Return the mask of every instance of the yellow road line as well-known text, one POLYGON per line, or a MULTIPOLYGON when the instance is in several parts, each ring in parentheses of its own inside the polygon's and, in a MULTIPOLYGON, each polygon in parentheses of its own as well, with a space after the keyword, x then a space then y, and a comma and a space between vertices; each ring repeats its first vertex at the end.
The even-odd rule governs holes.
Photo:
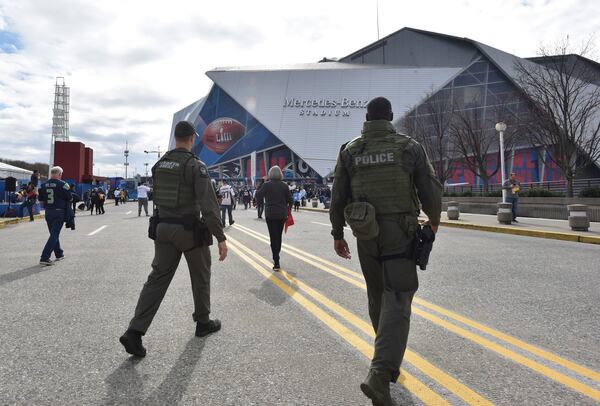
POLYGON ((421 299, 415 298, 414 303, 422 306, 439 313, 492 336, 547 360, 555 363, 600 383, 600 373, 597 372, 556 355, 546 351, 538 347, 506 334, 446 309, 421 299))
MULTIPOLYGON (((596 400, 600 400, 600 391, 595 389, 515 352, 504 348, 493 342, 461 328, 423 310, 413 307, 414 313, 459 335, 528 367, 541 374, 596 400)), ((556 363, 584 376, 597 379, 598 373, 590 369, 577 364, 505 334, 423 300, 415 298, 414 302, 430 308, 435 311, 442 310, 441 313, 455 320, 463 323, 522 349, 533 353, 543 358, 556 363)), ((283 247, 283 251, 320 269, 352 284, 362 289, 366 289, 365 283, 361 283, 311 260, 306 259, 303 255, 309 255, 318 261, 319 257, 305 252, 292 246, 293 251, 283 247)), ((266 236, 255 231, 245 231, 246 227, 238 227, 239 230, 263 242, 268 243, 266 236)), ((323 264, 330 261, 322 260, 323 264)), ((348 272, 357 273, 347 269, 348 272)))
MULTIPOLYGON (((297 248, 283 242, 281 247, 296 251, 304 256, 320 262, 351 276, 358 278, 362 281, 364 276, 360 273, 356 272, 320 257, 310 253, 297 248)), ((257 236, 268 240, 268 236, 260 233, 247 227, 236 224, 234 226, 242 231, 246 231, 254 234, 257 236)))
POLYGON ((513 351, 506 349, 500 345, 453 324, 449 322, 417 308, 413 308, 414 313, 443 327, 486 348, 506 357, 531 369, 570 388, 583 394, 597 401, 600 401, 600 391, 599 391, 572 378, 554 370, 513 351))
MULTIPOLYGON (((549 361, 553 362, 597 382, 600 382, 600 373, 542 349, 534 345, 525 342, 519 339, 468 318, 457 313, 449 310, 417 297, 412 301, 417 304, 444 315, 448 317, 510 344, 514 346, 529 352, 549 361)), ((331 262, 324 259, 319 259, 319 257, 305 252, 297 248, 285 244, 287 248, 292 249, 303 255, 309 255, 316 260, 330 266, 331 262)), ((358 273, 345 268, 347 274, 352 273, 359 276, 358 273)), ((244 229, 251 231, 258 236, 264 237, 259 233, 244 227, 244 229)), ((338 265, 336 269, 344 268, 338 265)))
MULTIPOLYGON (((454 378, 427 361, 411 350, 407 349, 405 355, 405 360, 421 370, 421 371, 471 405, 492 405, 491 402, 454 378)), ((374 339, 375 334, 371 325, 362 319, 309 286, 293 277, 286 272, 282 270, 281 275, 314 299, 374 339)), ((234 239, 228 236, 228 240, 235 244, 236 247, 242 250, 247 254, 253 257, 267 267, 271 265, 269 261, 234 239)))
MULTIPOLYGON (((262 267, 252 259, 245 254, 230 239, 230 249, 262 275, 268 279, 285 293, 289 296, 341 337, 358 350, 370 360, 373 356, 373 350, 370 345, 338 321, 280 279, 262 267)), ((400 383, 427 405, 449 405, 448 402, 412 375, 402 369, 400 383)))

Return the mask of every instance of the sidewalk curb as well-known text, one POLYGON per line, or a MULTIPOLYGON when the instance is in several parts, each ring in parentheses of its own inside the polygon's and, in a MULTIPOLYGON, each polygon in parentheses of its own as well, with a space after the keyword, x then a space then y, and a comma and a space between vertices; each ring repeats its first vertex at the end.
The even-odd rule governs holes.
POLYGON ((327 209, 318 208, 306 207, 300 207, 301 210, 311 211, 314 212, 318 212, 327 213, 330 211, 327 209))
MULTIPOLYGON (((22 218, 16 218, 9 220, 4 221, 0 221, 0 229, 6 228, 7 226, 24 222, 29 222, 29 217, 24 217, 22 218)), ((34 215, 34 219, 44 219, 44 214, 36 214, 38 215, 34 215)))
MULTIPOLYGON (((576 234, 547 231, 521 229, 514 227, 508 227, 492 226, 476 224, 463 224, 456 222, 441 221, 440 224, 442 226, 491 232, 516 235, 565 241, 600 245, 600 237, 594 236, 588 236, 576 234)), ((315 212, 327 213, 329 210, 318 208, 300 208, 304 210, 315 212)))

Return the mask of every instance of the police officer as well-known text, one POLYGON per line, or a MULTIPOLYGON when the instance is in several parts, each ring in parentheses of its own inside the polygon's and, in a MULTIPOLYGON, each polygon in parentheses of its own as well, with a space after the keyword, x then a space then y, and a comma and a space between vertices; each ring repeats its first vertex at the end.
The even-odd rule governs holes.
POLYGON ((198 244, 194 236, 197 222, 205 224, 209 232, 218 239, 219 261, 223 261, 227 254, 226 240, 219 216, 219 209, 215 193, 208 175, 207 167, 191 152, 194 145, 196 133, 193 125, 185 121, 176 124, 174 134, 176 143, 175 148, 164 155, 153 167, 154 201, 158 209, 159 223, 156 230, 155 243, 155 254, 150 275, 141 292, 134 315, 127 330, 120 340, 128 353, 141 357, 145 356, 146 351, 142 344, 142 337, 150 326, 177 268, 182 255, 185 255, 190 273, 195 309, 193 316, 196 326, 195 336, 202 337, 221 329, 221 321, 209 319, 210 309, 210 292, 211 258, 208 244, 198 244))
POLYGON ((60 232, 66 219, 66 212, 72 198, 69 184, 61 180, 63 169, 59 166, 51 167, 50 174, 51 178, 39 188, 39 200, 45 202, 45 217, 50 235, 43 249, 40 260, 40 265, 48 266, 53 264, 50 258, 53 251, 55 256, 55 261, 59 261, 64 259, 64 253, 60 245, 59 238, 60 232))
POLYGON ((397 380, 408 337, 412 299, 418 287, 418 282, 415 259, 411 255, 413 242, 418 226, 419 200, 429 219, 429 223, 435 233, 439 224, 441 211, 441 186, 436 179, 431 165, 422 146, 406 135, 397 133, 391 122, 393 118, 391 102, 382 97, 377 97, 368 104, 366 118, 361 135, 342 147, 337 161, 330 212, 335 252, 342 257, 350 260, 350 252, 343 233, 345 222, 349 224, 357 238, 358 256, 367 287, 369 314, 376 334, 374 355, 368 375, 361 388, 364 394, 372 400, 373 404, 394 405, 390 395, 389 383, 397 380))

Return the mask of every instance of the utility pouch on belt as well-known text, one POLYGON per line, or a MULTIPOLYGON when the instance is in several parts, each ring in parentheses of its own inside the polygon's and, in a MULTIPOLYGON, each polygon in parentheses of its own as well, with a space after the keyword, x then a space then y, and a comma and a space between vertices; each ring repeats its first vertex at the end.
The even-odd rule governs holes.
POLYGON ((425 227, 418 226, 414 241, 414 258, 417 264, 421 270, 426 270, 429 258, 435 238, 435 234, 429 225, 423 226, 425 227))
POLYGON ((367 202, 355 202, 347 205, 344 209, 344 216, 346 222, 352 230, 355 237, 360 240, 368 240, 376 238, 379 234, 379 228, 376 217, 375 207, 367 202))
POLYGON ((157 239, 156 238, 157 232, 157 227, 159 223, 159 217, 157 209, 152 216, 149 219, 148 237, 153 240, 157 239))
POLYGON ((200 221, 196 220, 193 230, 194 240, 196 247, 206 246, 210 246, 213 244, 213 240, 212 235, 209 230, 204 221, 200 221))

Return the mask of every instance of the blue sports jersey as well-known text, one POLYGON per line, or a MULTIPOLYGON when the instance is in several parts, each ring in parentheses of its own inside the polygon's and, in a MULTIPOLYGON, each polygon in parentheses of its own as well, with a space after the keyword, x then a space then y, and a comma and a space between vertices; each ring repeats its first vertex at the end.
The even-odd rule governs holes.
POLYGON ((65 181, 54 179, 50 179, 40 187, 39 200, 45 201, 45 207, 48 209, 66 209, 72 198, 69 185, 65 181))

